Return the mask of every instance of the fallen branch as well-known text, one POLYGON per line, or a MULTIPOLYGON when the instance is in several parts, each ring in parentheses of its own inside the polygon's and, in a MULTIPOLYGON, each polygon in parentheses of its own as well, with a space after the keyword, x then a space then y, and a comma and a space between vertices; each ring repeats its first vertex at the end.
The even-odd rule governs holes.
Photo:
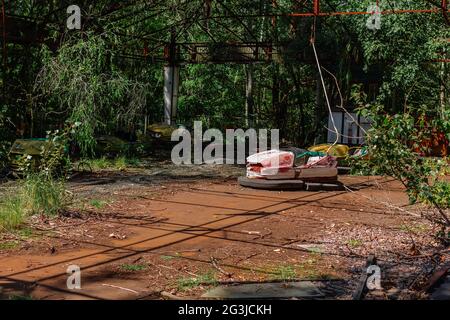
POLYGON ((114 288, 119 289, 130 292, 137 294, 138 294, 140 293, 134 290, 118 286, 107 284, 102 284, 102 286, 105 286, 114 288))
POLYGON ((229 273, 225 271, 221 268, 218 266, 217 261, 214 257, 211 257, 211 262, 214 268, 216 269, 221 273, 225 275, 230 278, 231 278, 233 274, 231 273, 229 273))
MULTIPOLYGON (((414 213, 397 206, 391 204, 386 202, 381 201, 374 199, 373 198, 362 194, 358 194, 358 196, 365 198, 371 201, 385 206, 389 208, 397 210, 401 212, 412 216, 417 218, 421 218, 422 216, 419 214, 414 213)), ((356 192, 352 190, 345 185, 344 186, 344 187, 347 191, 352 193, 356 193, 356 192)))
POLYGON ((175 300, 179 301, 188 300, 197 300, 200 298, 194 297, 183 297, 177 296, 165 291, 161 291, 163 292, 160 292, 160 296, 161 296, 170 300, 175 300))
POLYGON ((447 275, 447 274, 450 270, 450 263, 448 263, 440 267, 437 271, 436 270, 428 281, 426 286, 424 292, 431 292, 432 289, 441 281, 443 277, 447 275))
POLYGON ((367 288, 367 281, 368 277, 367 268, 372 265, 376 265, 376 259, 375 255, 370 255, 367 260, 366 263, 365 268, 362 270, 363 272, 360 278, 357 288, 353 294, 352 296, 353 300, 360 300, 363 298, 367 288))
POLYGON ((198 275, 194 273, 190 272, 186 270, 179 270, 172 267, 167 266, 160 264, 155 264, 149 263, 149 264, 154 266, 156 267, 160 267, 164 268, 178 272, 184 272, 194 277, 198 277, 198 275))
POLYGON ((262 253, 252 253, 252 254, 246 257, 242 258, 237 261, 237 263, 239 263, 246 260, 250 259, 261 254, 262 253))

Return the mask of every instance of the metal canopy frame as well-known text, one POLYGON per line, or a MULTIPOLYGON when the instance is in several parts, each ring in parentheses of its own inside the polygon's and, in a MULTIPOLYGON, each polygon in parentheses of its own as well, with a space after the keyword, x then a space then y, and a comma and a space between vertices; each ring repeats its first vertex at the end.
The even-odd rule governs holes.
MULTIPOLYGON (((436 6, 435 8, 427 9, 410 9, 400 10, 394 9, 381 11, 380 14, 384 15, 391 14, 419 13, 440 13, 442 12, 447 24, 450 24, 448 17, 449 8, 448 7, 448 0, 440 0, 441 2, 439 5, 438 0, 425 0, 434 6, 436 6)), ((321 10, 321 0, 314 0, 313 5, 313 12, 307 13, 291 13, 287 16, 300 17, 315 17, 313 16, 321 17, 334 16, 357 15, 371 15, 375 12, 363 11, 337 11, 325 12, 321 10)), ((377 6, 379 6, 379 0, 376 0, 377 6)))
MULTIPOLYGON (((256 58, 253 62, 262 62, 270 60, 275 53, 277 46, 281 45, 274 36, 271 40, 257 38, 243 19, 271 18, 274 27, 278 18, 300 18, 366 15, 374 14, 374 12, 364 11, 338 11, 329 4, 328 0, 292 0, 296 12, 279 13, 277 0, 264 0, 264 8, 259 7, 259 12, 255 14, 242 14, 228 7, 224 0, 199 0, 200 7, 189 16, 158 29, 138 34, 125 34, 119 33, 115 35, 124 39, 121 43, 121 54, 125 57, 131 56, 135 59, 145 59, 149 61, 164 61, 168 62, 176 60, 172 55, 184 50, 185 54, 197 54, 191 47, 227 46, 227 42, 230 48, 255 48, 256 58), (199 26, 210 41, 206 42, 192 43, 190 47, 178 40, 193 26, 199 26), (230 33, 230 38, 236 38, 236 41, 219 42, 209 31, 207 27, 201 24, 205 21, 212 21, 224 27, 224 32, 230 33), (248 41, 238 34, 225 21, 232 18, 233 23, 239 24, 245 29, 252 40, 248 41), (226 14, 214 15, 210 12, 213 4, 226 14), (127 51, 133 41, 134 47, 139 49, 140 53, 127 51), (148 42, 153 42, 152 48, 148 47, 148 42), (164 37, 156 37, 157 34, 164 34, 164 37), (264 48, 263 53, 259 54, 260 48, 264 48), (324 5, 328 6, 329 11, 324 9, 324 5), (206 17, 201 15, 206 12, 206 17), (166 39, 169 34, 171 39, 166 39)), ((2 0, 0 34, 3 45, 3 60, 6 64, 7 50, 7 43, 19 43, 35 44, 42 43, 48 25, 55 22, 51 20, 58 12, 64 11, 66 7, 59 7, 39 18, 8 14, 8 9, 14 1, 2 0), (17 38, 17 30, 9 31, 13 25, 15 30, 22 20, 24 29, 30 27, 30 22, 35 23, 36 27, 33 37, 17 38)), ((134 0, 109 4, 100 15, 90 18, 90 22, 97 23, 103 19, 111 18, 110 23, 119 23, 128 17, 142 13, 142 8, 133 10, 136 6, 145 7, 144 16, 128 25, 128 27, 138 25, 158 15, 172 11, 176 7, 167 5, 165 0, 134 0)), ((450 25, 449 14, 449 0, 425 0, 432 7, 421 9, 384 10, 379 13, 383 15, 400 14, 442 14, 445 22, 450 25)), ((177 6, 182 9, 192 1, 189 0, 180 0, 177 6)), ((240 63, 252 63, 248 57, 243 61, 237 58, 235 62, 240 63)), ((179 62, 183 63, 199 63, 194 59, 179 62)), ((219 63, 232 62, 234 61, 217 61, 219 63)), ((438 61, 442 61, 448 62, 446 58, 438 61)), ((380 0, 374 0, 377 4, 380 0)))

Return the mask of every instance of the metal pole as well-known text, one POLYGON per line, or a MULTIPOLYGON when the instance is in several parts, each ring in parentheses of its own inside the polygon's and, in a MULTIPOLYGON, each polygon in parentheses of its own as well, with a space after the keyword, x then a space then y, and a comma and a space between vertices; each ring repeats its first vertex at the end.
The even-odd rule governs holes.
POLYGON ((317 16, 320 14, 320 0, 314 0, 314 15, 317 16))
MULTIPOLYGON (((287 16, 296 17, 309 17, 318 16, 322 17, 327 16, 352 15, 370 15, 374 12, 362 11, 358 11, 352 12, 354 11, 346 12, 347 11, 339 12, 320 12, 319 10, 318 14, 312 13, 293 13, 287 14, 287 16)), ((395 9, 382 11, 381 14, 385 15, 392 14, 396 14, 419 13, 438 13, 442 10, 439 8, 434 9, 413 9, 397 10, 395 9)), ((448 13, 448 10, 444 10, 444 11, 448 13)))
POLYGON ((176 116, 178 99, 179 81, 179 72, 180 68, 177 64, 177 56, 176 31, 173 29, 171 33, 171 42, 167 50, 167 56, 168 64, 164 68, 164 122, 169 125, 171 125, 176 116))
POLYGON ((164 67, 164 122, 169 125, 171 125, 176 116, 177 110, 178 99, 179 79, 179 67, 172 64, 164 67))
POLYGON ((448 25, 450 25, 450 19, 448 13, 448 0, 442 0, 442 9, 444 17, 445 20, 448 25))
POLYGON ((7 55, 6 36, 6 17, 5 8, 5 4, 4 0, 2 0, 2 17, 3 35, 3 60, 4 68, 6 71, 7 59, 7 55))

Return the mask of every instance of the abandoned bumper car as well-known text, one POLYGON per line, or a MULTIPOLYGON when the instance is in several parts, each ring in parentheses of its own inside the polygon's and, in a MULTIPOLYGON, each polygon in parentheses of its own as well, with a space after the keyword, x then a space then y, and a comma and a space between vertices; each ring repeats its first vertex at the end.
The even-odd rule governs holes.
POLYGON ((271 150, 255 154, 247 158, 247 172, 246 177, 239 177, 239 185, 251 188, 273 190, 298 190, 317 191, 321 190, 330 191, 337 191, 345 189, 343 185, 338 180, 337 158, 321 152, 310 151, 294 148, 287 150, 271 150))

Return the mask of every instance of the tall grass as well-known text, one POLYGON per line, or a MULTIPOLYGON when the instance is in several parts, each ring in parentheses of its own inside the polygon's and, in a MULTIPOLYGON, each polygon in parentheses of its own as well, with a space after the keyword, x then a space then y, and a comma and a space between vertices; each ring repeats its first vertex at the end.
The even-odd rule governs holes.
POLYGON ((0 205, 0 232, 3 230, 11 231, 20 227, 29 216, 40 214, 48 216, 55 216, 65 210, 68 200, 64 182, 59 180, 55 180, 48 175, 40 173, 30 175, 23 181, 19 182, 19 187, 12 192, 15 193, 7 197, 0 205))
POLYGON ((140 165, 139 159, 135 158, 129 158, 124 156, 120 156, 113 159, 108 159, 105 157, 100 157, 102 158, 84 160, 83 163, 86 167, 94 171, 109 170, 124 170, 130 167, 136 167, 140 165))
POLYGON ((110 167, 110 161, 105 157, 101 157, 101 158, 89 160, 88 162, 94 171, 95 170, 101 170, 106 169, 110 167))
POLYGON ((4 202, 0 203, 0 233, 5 230, 10 231, 16 229, 23 224, 25 217, 25 211, 23 205, 23 201, 22 197, 15 195, 17 196, 8 196, 4 202))
POLYGON ((177 286, 178 290, 182 291, 186 291, 192 289, 201 285, 207 285, 216 286, 218 282, 215 273, 211 271, 202 274, 200 274, 196 277, 182 278, 177 279, 177 286))
POLYGON ((122 156, 120 157, 119 157, 114 160, 113 167, 118 170, 125 170, 128 166, 128 162, 126 157, 122 156))
POLYGON ((24 196, 26 205, 31 214, 43 214, 49 216, 54 216, 64 210, 67 204, 67 199, 65 185, 62 180, 56 180, 44 174, 35 174, 28 176, 23 186, 24 196))

